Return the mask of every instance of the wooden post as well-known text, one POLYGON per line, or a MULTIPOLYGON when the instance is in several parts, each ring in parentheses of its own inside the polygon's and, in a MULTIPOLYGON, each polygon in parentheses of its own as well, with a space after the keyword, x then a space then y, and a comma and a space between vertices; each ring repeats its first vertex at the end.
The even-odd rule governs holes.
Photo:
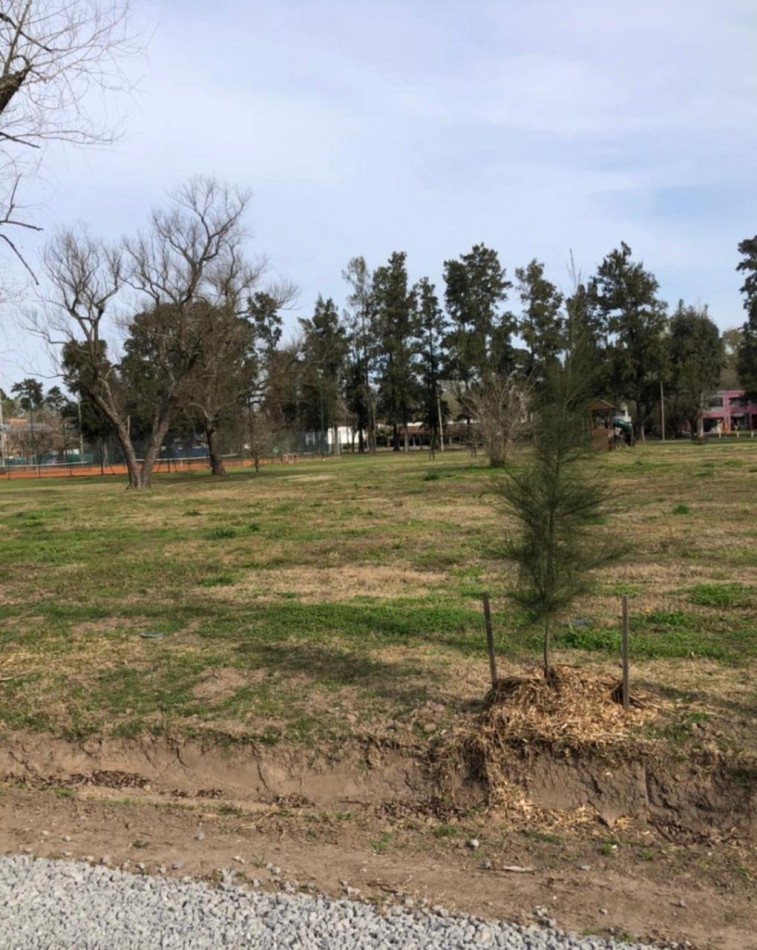
POLYGON ((486 631, 488 652, 492 687, 496 688, 497 679, 496 656, 495 658, 493 635, 490 608, 489 595, 486 591, 482 596, 484 614, 486 631))
POLYGON ((629 662, 628 639, 628 599, 626 595, 622 596, 622 642, 621 646, 622 666, 622 685, 623 707, 626 712, 630 707, 629 682, 629 662))

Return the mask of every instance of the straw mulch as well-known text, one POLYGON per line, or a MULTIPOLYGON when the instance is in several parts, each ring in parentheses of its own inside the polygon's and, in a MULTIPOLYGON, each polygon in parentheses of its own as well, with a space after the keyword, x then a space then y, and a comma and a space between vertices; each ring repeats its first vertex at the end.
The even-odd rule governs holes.
MULTIPOLYGON (((480 709, 466 717, 445 738, 443 745, 436 750, 437 779, 441 789, 448 797, 456 798, 454 787, 465 773, 486 788, 490 804, 503 808, 514 818, 543 820, 548 817, 546 812, 532 804, 517 785, 507 780, 508 765, 530 754, 545 752, 560 755, 606 751, 638 750, 644 743, 640 735, 642 726, 657 717, 660 706, 650 697, 632 689, 631 709, 625 713, 622 704, 621 684, 616 677, 583 669, 562 666, 554 668, 551 680, 546 681, 541 671, 501 679, 489 690, 480 709)), ((588 821, 588 812, 579 811, 568 823, 588 821)))
POLYGON ((551 680, 547 681, 541 672, 503 678, 486 694, 483 711, 476 717, 475 731, 486 734, 492 743, 524 748, 535 746, 578 751, 623 743, 638 734, 639 727, 654 717, 659 706, 647 695, 631 689, 630 711, 625 712, 622 705, 622 685, 619 679, 606 674, 565 666, 553 667, 551 680))

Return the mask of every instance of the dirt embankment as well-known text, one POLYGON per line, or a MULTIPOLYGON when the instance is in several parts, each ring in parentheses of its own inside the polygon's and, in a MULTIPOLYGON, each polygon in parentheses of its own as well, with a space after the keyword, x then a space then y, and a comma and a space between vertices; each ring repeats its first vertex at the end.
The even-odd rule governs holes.
POLYGON ((728 752, 703 732, 673 740, 661 701, 636 694, 636 709, 625 713, 617 702, 617 686, 602 676, 562 668, 549 686, 537 675, 510 677, 431 737, 424 728, 429 708, 403 729, 380 727, 335 746, 303 747, 147 737, 132 740, 100 737, 76 742, 33 734, 6 735, 0 742, 0 833, 5 850, 98 860, 146 873, 189 873, 212 878, 220 869, 234 867, 255 886, 303 888, 374 900, 421 900, 487 916, 527 920, 546 914, 564 928, 731 950, 754 948, 757 859, 757 767, 746 751, 728 752))
POLYGON ((597 823, 608 827, 631 821, 653 828, 672 840, 705 840, 737 835, 747 841, 757 839, 757 771, 743 763, 733 763, 722 755, 676 755, 667 750, 639 751, 632 757, 618 755, 617 750, 579 754, 576 750, 513 752, 496 760, 496 776, 489 761, 456 758, 453 769, 446 748, 381 746, 368 738, 334 749, 331 754, 277 746, 233 745, 222 747, 150 737, 138 739, 97 738, 77 743, 51 737, 28 734, 6 738, 0 745, 0 780, 38 788, 81 789, 107 796, 111 790, 147 801, 211 799, 240 807, 295 798, 329 810, 349 803, 412 810, 446 820, 486 806, 492 815, 510 823, 574 827, 597 823))
POLYGON ((721 762, 648 757, 633 761, 555 752, 512 755, 494 787, 474 760, 462 764, 455 787, 439 783, 439 755, 417 745, 403 749, 361 739, 328 755, 279 747, 230 746, 223 748, 159 739, 100 739, 77 743, 35 735, 15 735, 0 741, 0 846, 3 850, 104 862, 140 873, 193 874, 213 879, 223 867, 238 870, 240 881, 273 889, 315 890, 380 902, 400 900, 526 922, 545 911, 567 930, 621 935, 716 950, 747 950, 757 927, 754 892, 755 783, 721 762))

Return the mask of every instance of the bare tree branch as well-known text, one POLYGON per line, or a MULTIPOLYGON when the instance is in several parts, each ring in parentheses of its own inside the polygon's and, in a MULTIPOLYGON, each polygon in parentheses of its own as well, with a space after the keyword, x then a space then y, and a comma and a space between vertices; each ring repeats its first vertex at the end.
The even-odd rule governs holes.
MULTIPOLYGON (((0 165, 4 168, 0 181, 12 182, 9 186, 0 185, 0 208, 12 209, 19 182, 36 173, 40 159, 40 146, 51 139, 79 144, 100 144, 113 142, 120 132, 120 122, 110 117, 98 119, 88 109, 92 91, 118 92, 130 87, 130 83, 123 69, 123 60, 139 51, 128 27, 131 0, 4 0, 0 16, 0 165)), ((8 212, 0 212, 0 230, 15 227, 32 227, 8 212)), ((13 242, 3 235, 6 242, 29 270, 28 265, 13 242)))

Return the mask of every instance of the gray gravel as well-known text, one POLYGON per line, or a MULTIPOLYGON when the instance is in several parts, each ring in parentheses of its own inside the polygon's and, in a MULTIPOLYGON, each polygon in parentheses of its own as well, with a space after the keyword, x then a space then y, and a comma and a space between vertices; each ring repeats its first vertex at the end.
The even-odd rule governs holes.
MULTIPOLYGON (((441 948, 506 948, 514 950, 605 950, 620 945, 601 938, 580 938, 542 927, 526 928, 464 916, 399 907, 381 911, 366 903, 293 894, 266 894, 235 887, 230 876, 217 888, 186 878, 180 880, 138 875, 76 862, 52 861, 21 856, 4 856, 0 858, 0 947, 14 950, 107 948, 113 950, 128 948, 171 950, 175 948, 294 948, 308 950, 324 948, 430 950, 441 948)), ((622 945, 628 950, 647 950, 638 945, 622 945)))

